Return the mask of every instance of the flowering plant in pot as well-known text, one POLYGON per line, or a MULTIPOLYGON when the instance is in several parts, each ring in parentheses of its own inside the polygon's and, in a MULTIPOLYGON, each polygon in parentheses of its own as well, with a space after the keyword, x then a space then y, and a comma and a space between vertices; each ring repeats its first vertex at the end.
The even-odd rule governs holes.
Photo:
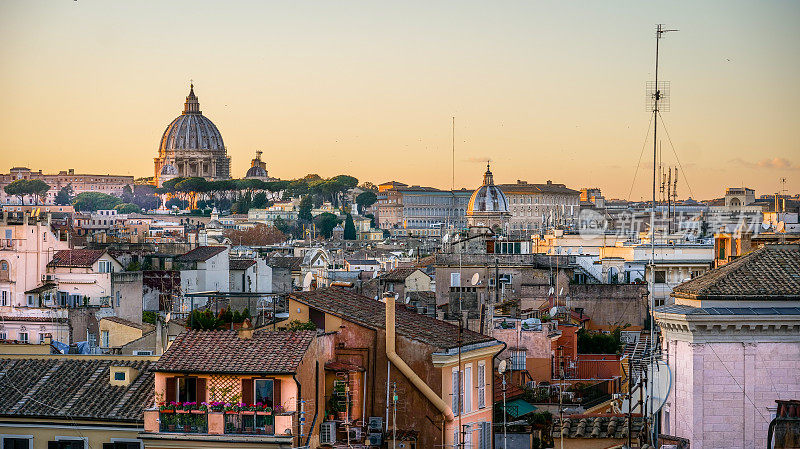
POLYGON ((256 409, 256 414, 261 415, 268 415, 272 413, 273 409, 270 407, 260 402, 256 404, 257 408, 256 409))
POLYGON ((224 409, 226 414, 237 414, 240 410, 237 404, 225 403, 224 405, 224 409))
POLYGON ((213 412, 220 412, 224 411, 225 407, 226 404, 222 402, 215 401, 208 403, 203 403, 206 405, 207 409, 213 412))
POLYGON ((253 415, 255 411, 256 407, 256 406, 252 404, 248 405, 247 404, 242 402, 238 404, 239 409, 241 410, 242 414, 249 415, 253 415))
POLYGON ((174 413, 174 412, 176 408, 176 402, 173 401, 168 403, 166 402, 160 402, 159 405, 159 411, 163 413, 174 413))

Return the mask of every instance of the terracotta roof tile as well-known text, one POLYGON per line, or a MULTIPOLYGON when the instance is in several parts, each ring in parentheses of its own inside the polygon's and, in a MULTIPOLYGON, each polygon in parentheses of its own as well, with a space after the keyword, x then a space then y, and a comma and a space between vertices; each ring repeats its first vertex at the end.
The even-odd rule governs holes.
POLYGON ((73 249, 71 250, 62 250, 55 253, 52 260, 46 265, 50 267, 90 267, 106 252, 103 250, 73 249))
MULTIPOLYGON (((373 329, 385 329, 385 303, 335 287, 330 287, 312 291, 291 293, 291 298, 320 310, 343 318, 365 327, 373 329)), ((398 302, 396 310, 396 330, 398 335, 443 349, 457 348, 458 327, 452 324, 409 311, 402 302, 398 302)), ((465 329, 462 334, 462 344, 466 345, 493 341, 493 338, 465 329)))
POLYGON ((800 299, 800 244, 770 244, 741 257, 719 268, 711 270, 696 278, 679 285, 673 289, 673 296, 700 299, 757 299, 761 300, 780 299, 800 299))
POLYGON ((316 331, 255 331, 251 340, 239 339, 237 331, 227 330, 188 330, 178 336, 154 367, 154 371, 165 372, 201 373, 254 374, 283 373, 294 373, 302 360, 310 344, 316 335, 316 331))
POLYGON ((154 391, 153 376, 150 370, 153 362, 145 361, 84 359, 76 358, 0 359, 0 370, 4 375, 0 380, 0 415, 23 417, 51 417, 67 419, 98 419, 129 422, 141 422, 143 410, 152 404, 154 391), (138 370, 138 375, 129 386, 112 386, 109 382, 111 366, 129 366, 138 370))
POLYGON ((200 262, 205 261, 218 254, 226 250, 227 247, 223 246, 200 246, 192 250, 175 258, 175 262, 200 262))
POLYGON ((252 259, 231 259, 229 262, 229 270, 245 270, 252 266, 256 264, 256 261, 252 259))
POLYGON ((388 282, 405 282, 406 278, 419 269, 415 268, 397 268, 380 276, 381 280, 388 282))
POLYGON ((276 256, 269 259, 268 265, 275 268, 285 268, 293 270, 299 270, 301 266, 303 259, 302 257, 290 257, 276 256))

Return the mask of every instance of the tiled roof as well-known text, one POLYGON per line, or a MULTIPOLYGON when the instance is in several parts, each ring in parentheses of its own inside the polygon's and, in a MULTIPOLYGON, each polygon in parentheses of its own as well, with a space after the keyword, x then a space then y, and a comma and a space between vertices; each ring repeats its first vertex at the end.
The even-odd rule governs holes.
POLYGON ((500 184, 496 185, 506 194, 528 194, 547 193, 573 195, 579 195, 581 192, 568 188, 563 184, 550 183, 540 184, 531 184, 523 182, 519 182, 514 184, 500 184))
POLYGON ((711 270, 696 278, 679 285, 673 289, 673 295, 677 297, 700 299, 750 299, 759 300, 782 299, 800 299, 800 245, 792 244, 770 244, 737 259, 719 268, 711 270))
POLYGON ((53 317, 31 316, 0 316, 0 321, 12 321, 29 322, 58 323, 64 323, 68 322, 68 319, 64 317, 53 317))
POLYGON ((229 262, 229 270, 245 270, 252 266, 256 264, 256 261, 252 259, 231 259, 229 262))
POLYGON ((34 288, 24 292, 27 294, 37 294, 45 292, 57 288, 56 284, 50 282, 46 282, 34 288))
POLYGON ((77 357, 73 358, 0 359, 0 415, 20 417, 50 417, 66 419, 98 419, 114 421, 141 422, 144 409, 153 403, 154 383, 150 368, 153 362, 143 361, 83 359, 77 357), (112 386, 109 382, 111 366, 126 366, 135 368, 139 373, 129 386, 112 386))
POLYGON ((178 336, 154 367, 154 371, 165 372, 200 373, 257 374, 294 373, 316 333, 315 331, 254 331, 251 340, 240 339, 236 330, 188 330, 178 336))
MULTIPOLYGON (((628 433, 628 425, 627 416, 604 416, 582 415, 571 415, 563 418, 563 422, 558 418, 554 418, 552 430, 552 437, 555 439, 562 437, 567 438, 594 438, 617 439, 627 439, 628 433)), ((642 416, 634 416, 632 422, 632 436, 635 438, 638 434, 642 426, 643 420, 642 416)))
POLYGON ((379 265, 378 261, 370 259, 349 259, 345 261, 351 265, 379 265))
POLYGON ((106 252, 103 250, 73 249, 71 250, 61 250, 55 253, 52 260, 46 265, 50 267, 90 267, 106 252))
POLYGON ((380 276, 381 280, 387 282, 405 282, 406 278, 419 269, 415 268, 397 268, 380 276))
MULTIPOLYGON (((385 329, 385 303, 334 287, 330 287, 312 291, 291 293, 291 298, 320 310, 337 316, 365 327, 373 329, 385 329)), ((396 333, 401 336, 443 349, 457 348, 458 327, 452 324, 412 312, 406 309, 400 300, 396 309, 396 333)), ((494 338, 464 329, 462 335, 462 344, 467 345, 484 342, 492 342, 494 338)))
POLYGON ((175 258, 175 262, 200 262, 205 261, 218 254, 224 251, 227 248, 223 246, 200 246, 192 250, 175 258))
POLYGON ((268 265, 275 268, 285 268, 293 270, 299 270, 302 263, 303 259, 302 257, 280 257, 276 256, 269 259, 268 265))

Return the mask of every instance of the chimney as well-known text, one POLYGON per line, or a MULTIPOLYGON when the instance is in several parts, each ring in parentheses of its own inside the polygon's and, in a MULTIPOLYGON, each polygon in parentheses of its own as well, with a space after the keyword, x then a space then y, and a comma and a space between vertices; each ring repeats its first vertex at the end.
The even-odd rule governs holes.
POLYGON ((242 327, 237 331, 239 339, 244 340, 251 340, 253 337, 253 333, 254 329, 249 319, 247 319, 242 323, 242 327))

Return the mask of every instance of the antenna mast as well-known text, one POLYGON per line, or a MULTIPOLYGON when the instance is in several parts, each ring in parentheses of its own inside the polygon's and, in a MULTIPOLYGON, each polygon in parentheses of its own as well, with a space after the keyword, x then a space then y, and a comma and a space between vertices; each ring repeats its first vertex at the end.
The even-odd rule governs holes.
MULTIPOLYGON (((665 29, 663 24, 657 24, 656 35, 655 68, 655 80, 651 88, 647 91, 651 91, 649 100, 652 105, 654 138, 653 139, 653 166, 652 199, 650 219, 650 233, 651 255, 650 263, 651 269, 649 286, 650 290, 649 298, 650 332, 650 366, 652 370, 654 364, 655 330, 654 314, 655 302, 654 294, 655 290, 655 226, 657 171, 658 148, 657 127, 659 112, 659 104, 660 100, 666 100, 663 106, 666 111, 669 107, 668 99, 669 93, 668 83, 660 84, 658 76, 659 62, 659 43, 663 33, 679 31, 675 29, 665 29)), ((652 395, 652 376, 648 376, 651 380, 648 390, 648 394, 652 395)), ((656 429, 655 421, 650 429, 656 429)), ((651 432, 651 443, 653 437, 651 432)), ((651 419, 653 415, 649 414, 651 419)))

